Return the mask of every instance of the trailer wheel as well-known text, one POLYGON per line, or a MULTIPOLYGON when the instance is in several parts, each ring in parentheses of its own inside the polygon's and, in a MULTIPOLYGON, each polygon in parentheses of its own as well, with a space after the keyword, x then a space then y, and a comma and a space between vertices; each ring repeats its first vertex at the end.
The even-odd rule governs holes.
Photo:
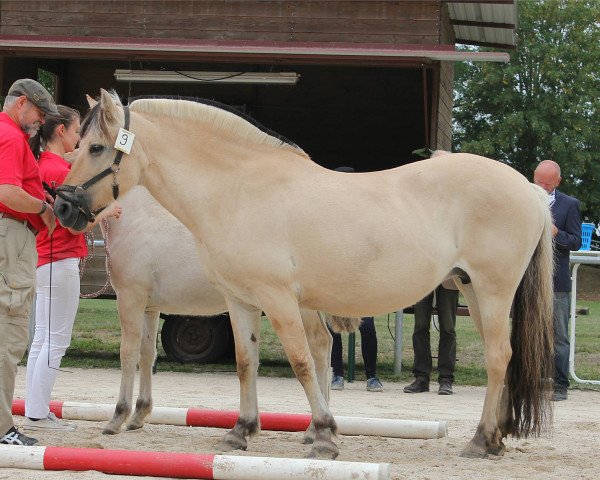
POLYGON ((161 332, 161 342, 166 354, 173 359, 183 363, 187 362, 210 363, 218 360, 230 351, 233 339, 229 317, 226 313, 217 316, 207 317, 168 315, 161 315, 165 320, 161 332))

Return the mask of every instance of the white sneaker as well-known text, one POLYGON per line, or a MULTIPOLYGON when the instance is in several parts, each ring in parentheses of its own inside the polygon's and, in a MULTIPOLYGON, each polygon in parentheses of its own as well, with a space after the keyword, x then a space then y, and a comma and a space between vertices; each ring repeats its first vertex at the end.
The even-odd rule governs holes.
POLYGON ((50 412, 46 418, 35 421, 28 418, 25 421, 23 427, 24 430, 46 431, 75 431, 76 425, 58 419, 54 413, 50 412))

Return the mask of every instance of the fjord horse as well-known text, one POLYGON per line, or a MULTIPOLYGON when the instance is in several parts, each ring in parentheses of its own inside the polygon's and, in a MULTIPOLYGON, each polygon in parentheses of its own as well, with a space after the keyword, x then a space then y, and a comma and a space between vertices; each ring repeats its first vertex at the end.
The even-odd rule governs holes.
MULTIPOLYGON (((330 436, 337 428, 319 385, 300 314, 300 307, 358 317, 394 311, 415 303, 442 282, 452 280, 464 296, 484 343, 488 384, 481 418, 474 436, 462 453, 467 456, 502 455, 505 449, 502 439, 508 435, 522 436, 540 433, 552 415, 545 379, 552 376, 552 224, 546 194, 509 166, 467 153, 446 155, 381 172, 348 174, 331 171, 317 165, 301 149, 258 128, 249 121, 213 105, 174 99, 139 99, 124 108, 116 94, 101 90, 100 101, 85 118, 80 149, 54 209, 62 224, 79 230, 116 196, 137 184, 145 185, 155 198, 193 233, 205 272, 225 298, 229 312, 239 325, 254 324, 262 310, 266 313, 306 394, 311 407, 316 435, 310 455, 334 458, 338 451, 330 436), (113 146, 131 147, 129 153, 118 153, 113 146)), ((241 408, 240 418, 227 436, 232 444, 259 429, 256 404, 241 408)), ((258 364, 238 362, 239 378, 255 373, 258 364)), ((235 331, 236 342, 250 331, 235 331)))

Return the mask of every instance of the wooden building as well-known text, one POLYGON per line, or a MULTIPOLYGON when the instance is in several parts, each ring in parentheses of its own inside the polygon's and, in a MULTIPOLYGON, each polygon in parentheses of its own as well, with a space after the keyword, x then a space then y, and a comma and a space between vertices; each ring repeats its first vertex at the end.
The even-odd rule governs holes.
MULTIPOLYGON (((22 77, 53 79, 56 102, 87 111, 86 92, 95 97, 101 88, 117 90, 124 102, 137 95, 178 95, 213 99, 238 107, 264 125, 296 142, 318 163, 331 169, 345 164, 360 172, 385 169, 419 159, 410 152, 424 147, 451 149, 453 62, 470 60, 489 61, 508 61, 507 53, 456 52, 455 44, 489 45, 504 50, 513 47, 517 15, 516 0, 398 0, 394 1, 358 0, 101 0, 0 0, 0 94, 5 95, 13 81, 22 77), (207 72, 220 72, 215 78, 207 72)), ((82 281, 82 293, 96 292, 105 282, 103 249, 98 247, 82 281)))
POLYGON ((0 0, 0 72, 2 95, 16 78, 37 77, 42 72, 54 80, 56 101, 86 111, 85 93, 97 96, 100 88, 115 89, 124 101, 139 95, 177 95, 214 99, 240 108, 266 126, 299 144, 316 162, 330 168, 348 164, 358 171, 373 171, 397 166, 418 159, 410 152, 421 147, 451 149, 453 62, 465 60, 508 61, 507 53, 457 52, 455 43, 490 45, 506 49, 513 45, 516 26, 516 0, 399 0, 393 1, 307 0, 303 1, 213 0, 112 0, 95 1, 67 0, 0 0))

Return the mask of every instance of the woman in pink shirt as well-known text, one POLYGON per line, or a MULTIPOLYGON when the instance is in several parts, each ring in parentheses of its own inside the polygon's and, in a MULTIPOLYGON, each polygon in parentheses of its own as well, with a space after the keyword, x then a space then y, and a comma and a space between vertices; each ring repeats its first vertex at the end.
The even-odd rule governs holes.
MULTIPOLYGON (((84 235, 58 225, 50 237, 47 229, 40 231, 36 238, 38 257, 36 276, 36 309, 34 338, 28 355, 25 412, 26 418, 23 429, 43 431, 72 430, 76 427, 72 424, 59 420, 49 409, 50 398, 63 355, 70 344, 72 330, 78 307, 80 292, 79 261, 88 254, 84 235)), ((59 116, 47 116, 37 136, 31 139, 30 143, 34 155, 38 160, 42 182, 52 188, 62 184, 70 169, 70 165, 64 158, 65 154, 74 150, 79 142, 80 115, 76 110, 58 105, 59 116)), ((114 203, 100 216, 120 216, 121 208, 114 203)), ((91 229, 101 218, 97 218, 86 230, 91 229)))

